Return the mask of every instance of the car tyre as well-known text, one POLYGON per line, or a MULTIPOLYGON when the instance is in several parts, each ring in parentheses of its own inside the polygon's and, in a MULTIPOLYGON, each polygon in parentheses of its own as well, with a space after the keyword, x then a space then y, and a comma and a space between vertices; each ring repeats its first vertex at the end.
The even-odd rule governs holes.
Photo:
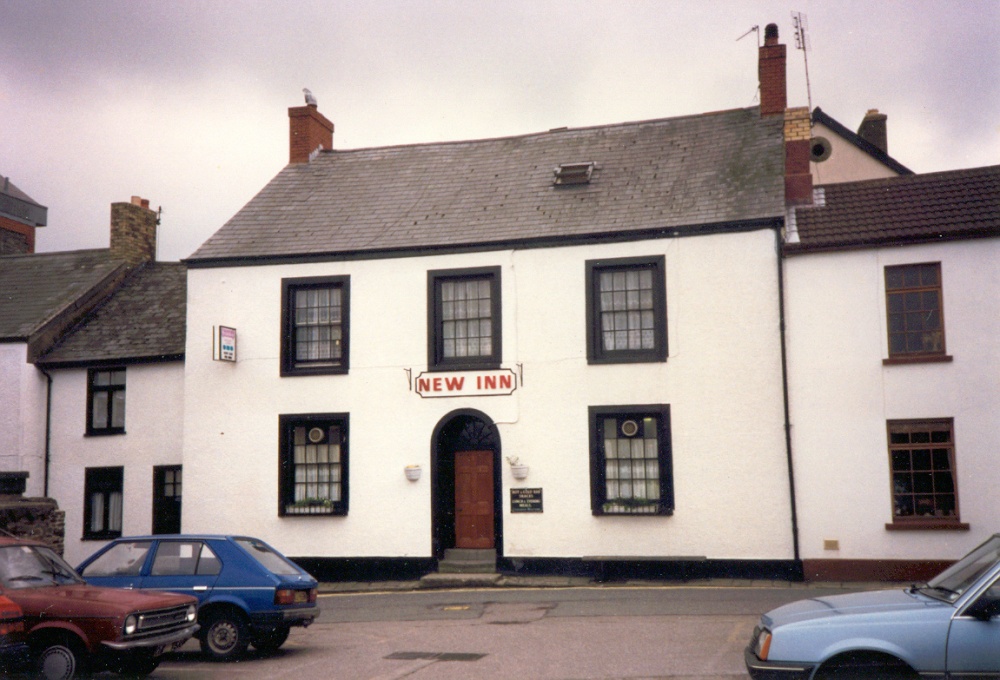
POLYGON ((202 629, 199 634, 201 650, 213 660, 218 661, 229 661, 239 658, 246 650, 249 644, 248 627, 242 614, 231 610, 220 610, 207 614, 202 623, 202 629))
POLYGON ((85 655, 81 648, 68 639, 52 639, 36 647, 34 668, 36 676, 45 680, 68 680, 86 674, 86 662, 85 655))
POLYGON ((282 646, 289 636, 290 628, 286 626, 258 635, 253 642, 253 646, 262 653, 269 654, 275 652, 282 646))

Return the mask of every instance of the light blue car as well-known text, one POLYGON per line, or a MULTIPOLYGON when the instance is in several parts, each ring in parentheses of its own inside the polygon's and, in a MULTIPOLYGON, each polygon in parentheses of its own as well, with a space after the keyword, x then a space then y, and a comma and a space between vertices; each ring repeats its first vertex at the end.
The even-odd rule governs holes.
POLYGON ((260 539, 242 536, 184 534, 129 537, 115 539, 82 563, 77 570, 88 583, 110 587, 177 592, 196 596, 199 600, 198 619, 201 629, 198 634, 203 653, 216 660, 237 660, 252 643, 260 652, 273 652, 285 642, 292 627, 310 625, 317 616, 317 580, 260 539))
POLYGON ((754 680, 805 679, 1000 678, 1000 534, 995 535, 928 583, 904 589, 867 592, 801 600, 763 614, 744 655, 748 672, 754 680))

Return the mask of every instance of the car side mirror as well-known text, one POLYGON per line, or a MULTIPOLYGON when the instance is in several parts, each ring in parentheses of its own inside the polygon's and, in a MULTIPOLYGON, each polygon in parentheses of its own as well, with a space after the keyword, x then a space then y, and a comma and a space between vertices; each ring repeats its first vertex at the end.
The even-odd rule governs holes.
POLYGON ((991 597, 988 594, 981 597, 966 610, 966 614, 982 621, 987 621, 1000 614, 1000 598, 991 597))

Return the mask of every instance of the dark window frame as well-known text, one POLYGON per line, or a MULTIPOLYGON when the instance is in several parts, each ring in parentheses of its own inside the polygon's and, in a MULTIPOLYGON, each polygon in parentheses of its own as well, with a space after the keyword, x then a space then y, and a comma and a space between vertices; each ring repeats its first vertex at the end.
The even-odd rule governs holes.
POLYGON ((428 354, 428 370, 445 371, 478 370, 500 368, 502 359, 502 314, 501 291, 501 268, 497 266, 439 270, 431 270, 427 272, 428 354), (471 279, 488 279, 490 284, 491 326, 491 353, 487 356, 445 358, 444 347, 442 299, 440 292, 442 282, 461 281, 471 279))
POLYGON ((349 373, 350 343, 350 275, 337 275, 333 276, 290 278, 282 278, 281 339, 281 357, 280 376, 285 377, 292 376, 345 374, 349 373), (341 355, 339 361, 331 361, 325 364, 312 364, 297 361, 295 357, 296 346, 295 329, 295 294, 301 290, 322 288, 341 289, 341 319, 340 323, 341 337, 341 355))
POLYGON ((637 363, 666 362, 668 355, 668 344, 665 267, 665 256, 661 256, 603 259, 586 261, 586 306, 587 358, 589 364, 637 363), (640 349, 608 350, 604 348, 602 334, 602 318, 600 284, 600 274, 608 271, 649 269, 652 273, 653 312, 654 320, 653 338, 654 346, 650 349, 640 349))
POLYGON ((111 367, 102 367, 88 368, 87 377, 87 396, 86 425, 85 432, 87 436, 121 435, 126 433, 125 424, 127 400, 127 370, 125 366, 115 366, 111 367), (105 422, 103 426, 94 426, 94 401, 100 395, 105 401, 105 422), (118 426, 112 424, 114 420, 115 393, 123 394, 121 405, 122 411, 121 417, 122 425, 118 426), (109 374, 108 385, 96 385, 97 376, 104 373, 109 374), (122 382, 118 384, 112 384, 114 374, 119 372, 124 374, 122 382))
POLYGON ((940 262, 923 262, 884 266, 884 273, 887 355, 886 364, 951 361, 951 357, 947 355, 946 344, 942 272, 940 262), (923 296, 929 293, 935 293, 937 298, 938 327, 929 332, 939 334, 939 345, 937 349, 894 350, 895 338, 916 332, 906 330, 906 301, 909 296, 916 295, 923 296), (894 285, 889 281, 895 275, 908 269, 918 271, 932 266, 936 272, 936 284, 917 283, 913 285, 894 285), (898 298, 903 305, 904 309, 897 309, 893 298, 898 298), (897 328, 899 322, 903 322, 903 328, 897 328), (894 316, 899 320, 894 322, 894 316))
POLYGON ((886 524, 887 530, 942 529, 967 530, 969 525, 961 521, 959 497, 954 418, 928 418, 890 420, 886 421, 886 436, 888 459, 890 502, 892 521, 886 524), (953 515, 935 515, 937 508, 946 508, 953 505, 953 515), (931 514, 919 514, 918 508, 921 504, 930 508, 931 514), (940 438, 943 431, 947 431, 947 442, 940 438), (908 505, 913 513, 905 514, 908 505))
POLYGON ((670 413, 670 406, 666 404, 645 405, 620 405, 592 406, 588 408, 588 424, 590 453, 591 505, 592 514, 596 516, 638 517, 649 516, 670 516, 675 510, 670 413), (654 508, 642 511, 638 508, 628 511, 610 509, 615 503, 607 498, 607 487, 606 458, 602 433, 602 420, 614 418, 622 421, 654 415, 657 419, 658 464, 660 496, 654 508))
POLYGON ((322 414, 287 414, 279 416, 279 464, 278 513, 279 517, 305 517, 344 516, 348 514, 349 506, 349 413, 324 413, 322 414), (340 499, 336 501, 308 503, 301 503, 295 510, 289 509, 296 505, 295 493, 294 431, 296 426, 303 426, 307 428, 322 427, 329 433, 329 428, 338 427, 340 452, 339 469, 340 499))
POLYGON ((89 467, 85 469, 83 528, 82 540, 107 540, 121 537, 124 523, 124 469, 121 465, 108 467, 89 467), (92 529, 93 511, 92 496, 98 493, 103 494, 103 505, 100 529, 92 529), (112 512, 111 494, 117 492, 120 497, 118 522, 119 526, 116 530, 111 528, 112 512))

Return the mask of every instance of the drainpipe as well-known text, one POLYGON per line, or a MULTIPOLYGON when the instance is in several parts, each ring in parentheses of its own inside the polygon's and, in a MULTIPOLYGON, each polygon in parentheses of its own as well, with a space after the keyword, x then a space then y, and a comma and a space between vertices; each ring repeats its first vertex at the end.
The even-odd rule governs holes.
POLYGON ((51 417, 52 395, 52 387, 53 381, 52 376, 44 369, 38 368, 47 379, 46 411, 45 434, 44 459, 44 478, 43 497, 49 497, 49 478, 51 455, 51 417))
POLYGON ((791 521, 794 559, 801 572, 801 563, 799 545, 799 535, 794 475, 793 457, 790 416, 785 321, 782 235, 780 229, 775 229, 778 290, 779 294, 779 324, 783 397, 784 419, 786 454, 790 497, 791 521))

